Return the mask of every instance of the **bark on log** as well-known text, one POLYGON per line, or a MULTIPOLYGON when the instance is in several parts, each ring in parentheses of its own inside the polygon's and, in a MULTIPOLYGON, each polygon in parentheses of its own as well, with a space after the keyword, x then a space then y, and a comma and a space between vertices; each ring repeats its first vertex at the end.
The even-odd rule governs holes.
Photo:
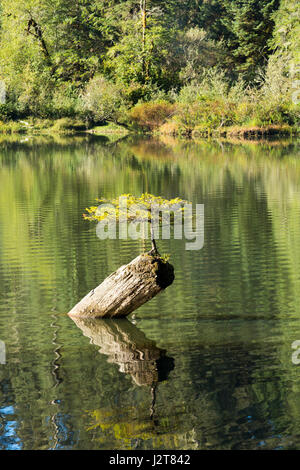
POLYGON ((163 261, 159 256, 149 253, 140 255, 128 264, 121 267, 102 282, 98 287, 94 289, 81 300, 69 313, 70 316, 75 316, 85 318, 116 318, 125 317, 170 285, 174 279, 174 270, 172 265, 163 261))

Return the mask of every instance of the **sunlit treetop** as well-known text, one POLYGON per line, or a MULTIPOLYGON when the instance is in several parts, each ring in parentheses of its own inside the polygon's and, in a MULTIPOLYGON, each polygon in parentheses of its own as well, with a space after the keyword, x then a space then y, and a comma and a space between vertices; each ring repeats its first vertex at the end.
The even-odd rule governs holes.
POLYGON ((160 223, 163 219, 164 214, 170 213, 170 222, 174 222, 174 217, 176 213, 184 213, 184 205, 189 202, 178 197, 169 200, 164 198, 147 193, 143 193, 139 198, 131 194, 121 194, 118 198, 112 199, 97 198, 98 206, 92 206, 86 209, 87 213, 83 214, 84 220, 96 221, 100 221, 112 219, 117 219, 121 221, 151 222, 153 215, 152 210, 154 209, 158 211, 158 216, 160 223))

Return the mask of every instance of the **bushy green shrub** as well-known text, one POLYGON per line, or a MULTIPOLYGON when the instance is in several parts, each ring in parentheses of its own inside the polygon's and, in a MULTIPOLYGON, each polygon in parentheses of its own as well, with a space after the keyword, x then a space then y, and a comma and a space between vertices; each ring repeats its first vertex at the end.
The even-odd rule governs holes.
POLYGON ((233 105, 225 100, 207 100, 203 99, 195 102, 191 105, 182 104, 177 110, 176 116, 174 118, 177 123, 188 132, 190 132, 195 128, 200 126, 209 129, 214 129, 230 125, 234 122, 234 109, 233 105))
POLYGON ((105 77, 99 75, 91 79, 81 97, 84 110, 89 113, 94 121, 100 123, 109 120, 116 121, 118 117, 118 111, 121 107, 123 103, 123 99, 120 87, 106 79, 105 77))
POLYGON ((169 100, 168 94, 156 84, 151 83, 141 84, 137 82, 132 82, 127 86, 123 85, 122 89, 122 93, 125 102, 128 108, 130 108, 135 105, 142 102, 151 102, 149 101, 155 102, 160 101, 169 100))
POLYGON ((183 87, 175 98, 177 105, 177 112, 173 119, 181 133, 190 134, 197 129, 198 134, 206 133, 216 129, 219 133, 224 128, 234 126, 274 126, 287 124, 294 127, 299 119, 299 110, 291 101, 291 80, 287 75, 285 62, 281 60, 275 62, 271 60, 266 71, 257 77, 256 86, 247 87, 241 78, 232 84, 227 80, 225 74, 220 70, 214 69, 202 75, 201 79, 183 87))
POLYGON ((26 131, 25 127, 21 122, 17 121, 5 121, 3 123, 0 119, 0 134, 6 134, 25 133, 26 131))
POLYGON ((67 133, 79 131, 85 129, 85 125, 84 122, 67 117, 63 117, 65 118, 61 118, 54 121, 50 129, 52 132, 67 133))
POLYGON ((166 122, 171 116, 175 113, 176 107, 175 105, 166 101, 158 101, 160 102, 146 103, 141 103, 135 106, 130 112, 130 117, 132 121, 136 126, 149 131, 156 129, 166 122))
POLYGON ((179 76, 182 84, 187 84, 194 80, 198 80, 204 74, 207 69, 214 67, 222 61, 222 56, 224 56, 224 47, 222 41, 216 42, 210 39, 206 31, 196 26, 194 26, 178 34, 176 43, 173 52, 174 59, 177 66, 180 70, 179 76), (178 50, 182 51, 178 58, 178 50))
POLYGON ((48 105, 49 115, 50 113, 52 118, 57 119, 65 117, 73 118, 84 114, 83 104, 79 96, 79 92, 77 88, 73 85, 68 83, 63 83, 53 91, 50 103, 48 105))
POLYGON ((7 121, 15 119, 17 119, 19 116, 18 110, 16 108, 12 103, 3 103, 5 104, 0 104, 0 121, 7 121))
POLYGON ((178 101, 182 103, 192 103, 198 100, 207 99, 213 100, 226 97, 230 89, 230 85, 225 75, 224 71, 218 68, 213 68, 203 71, 201 78, 195 80, 191 83, 181 88, 180 92, 178 96, 178 101))

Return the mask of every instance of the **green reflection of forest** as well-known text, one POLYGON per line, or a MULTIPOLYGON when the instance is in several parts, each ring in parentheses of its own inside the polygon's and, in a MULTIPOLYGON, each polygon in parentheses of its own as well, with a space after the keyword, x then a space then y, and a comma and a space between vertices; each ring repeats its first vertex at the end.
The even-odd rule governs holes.
MULTIPOLYGON (((47 288, 53 287, 59 275, 67 291, 71 278, 74 282, 71 298, 62 310, 68 310, 74 299, 88 288, 96 277, 91 261, 96 251, 101 253, 103 276, 127 259, 141 249, 141 244, 132 242, 124 248, 121 242, 99 242, 95 236, 87 241, 89 230, 94 230, 94 226, 82 223, 81 215, 87 205, 93 202, 98 195, 109 197, 128 191, 138 194, 145 190, 168 197, 178 195, 196 203, 204 203, 207 223, 205 228, 206 256, 213 257, 218 252, 218 274, 226 282, 223 270, 231 263, 229 276, 242 274, 247 289, 251 275, 253 256, 248 256, 248 251, 255 247, 265 262, 269 252, 269 263, 281 281, 276 290, 283 307, 289 301, 288 294, 293 299, 298 296, 299 286, 299 204, 300 161, 296 146, 288 142, 278 145, 272 143, 235 145, 222 142, 201 143, 197 144, 168 140, 166 144, 158 141, 130 140, 114 145, 104 145, 95 141, 89 142, 79 138, 79 142, 68 139, 64 142, 47 142, 33 139, 23 143, 3 143, 0 150, 1 172, 0 212, 2 263, 14 272, 30 272, 47 288), (80 229, 86 239, 79 242, 77 234, 80 229), (227 247, 238 249, 239 263, 236 258, 237 253, 227 247), (288 274, 288 286, 283 284, 288 274), (278 262, 278 258, 284 258, 284 263, 278 262), (78 286, 77 273, 81 278, 78 286), (80 274, 77 265, 80 261, 80 274)), ((181 242, 162 243, 183 265, 184 272, 195 257, 184 251, 181 242)), ((206 262, 201 252, 196 258, 196 262, 206 262)))
POLYGON ((19 137, 19 141, 2 139, 0 146, 0 314, 1 339, 6 341, 10 356, 6 368, 1 371, 0 380, 7 381, 13 393, 20 424, 18 432, 26 448, 45 448, 57 445, 97 448, 133 448, 139 441, 142 448, 202 448, 255 447, 268 434, 265 446, 271 449, 283 440, 286 447, 300 446, 295 436, 300 434, 299 391, 299 369, 291 363, 291 342, 300 337, 300 162, 297 143, 290 141, 279 142, 242 143, 223 141, 190 142, 168 139, 163 141, 128 138, 116 143, 82 137, 74 138, 44 139, 19 137), (135 384, 91 344, 64 314, 86 293, 117 267, 133 258, 143 248, 140 241, 99 241, 95 234, 95 226, 80 219, 84 210, 98 196, 111 197, 128 191, 137 195, 144 191, 170 198, 177 196, 205 205, 205 246, 199 253, 184 251, 184 241, 159 241, 161 252, 171 253, 171 262, 175 265, 176 280, 173 286, 138 311, 139 327, 149 338, 175 358, 175 368, 169 379, 159 385, 157 405, 158 426, 149 421, 150 388, 135 384), (68 438, 64 438, 59 422, 60 418, 69 431, 68 438), (252 424, 243 418, 246 412, 254 418, 252 424), (54 402, 58 395, 62 404, 54 402))

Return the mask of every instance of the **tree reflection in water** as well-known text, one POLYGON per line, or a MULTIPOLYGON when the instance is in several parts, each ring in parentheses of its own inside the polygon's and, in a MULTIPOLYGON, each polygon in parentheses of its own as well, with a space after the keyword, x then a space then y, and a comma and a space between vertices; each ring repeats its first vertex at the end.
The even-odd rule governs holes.
POLYGON ((169 372, 174 369, 174 359, 167 356, 165 350, 157 347, 155 342, 147 338, 144 333, 140 330, 127 319, 120 319, 116 320, 108 319, 87 319, 71 317, 74 322, 82 331, 84 335, 90 338, 92 344, 100 347, 99 352, 108 356, 108 362, 119 364, 119 371, 130 375, 137 386, 149 386, 151 391, 151 397, 150 418, 154 420, 156 397, 158 383, 167 380, 169 372))

